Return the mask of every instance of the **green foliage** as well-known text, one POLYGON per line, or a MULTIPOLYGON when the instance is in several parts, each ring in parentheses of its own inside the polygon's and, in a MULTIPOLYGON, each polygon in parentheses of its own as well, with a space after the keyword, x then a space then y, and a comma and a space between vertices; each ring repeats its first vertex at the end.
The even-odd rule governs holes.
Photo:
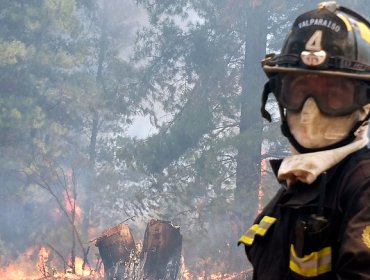
POLYGON ((25 44, 19 41, 13 41, 11 42, 3 42, 0 46, 0 65, 15 64, 21 59, 23 59, 26 57, 27 51, 25 44))
POLYGON ((161 132, 143 141, 142 145, 137 148, 137 158, 144 163, 150 172, 160 172, 172 162, 180 157, 190 148, 194 147, 199 142, 203 135, 209 132, 213 128, 211 116, 212 118, 208 102, 197 100, 190 102, 188 102, 180 113, 176 117, 174 122, 168 128, 166 127, 161 128, 161 132))
MULTIPOLYGON (((123 31, 116 26, 123 18, 115 18, 116 22, 108 21, 107 25, 102 24, 103 19, 108 17, 100 8, 100 1, 91 1, 84 3, 72 0, 62 1, 14 1, 1 1, 0 37, 0 179, 2 183, 0 198, 8 203, 3 203, 1 208, 4 214, 0 219, 4 226, 0 232, 1 241, 19 247, 13 252, 20 252, 28 246, 37 242, 54 242, 65 239, 65 244, 59 244, 63 253, 69 251, 71 230, 65 218, 57 219, 50 215, 59 207, 56 198, 63 200, 62 176, 55 175, 62 170, 73 168, 79 171, 79 203, 83 209, 86 219, 92 223, 85 225, 85 230, 80 229, 85 239, 89 238, 86 231, 88 226, 100 226, 96 223, 103 217, 111 219, 113 214, 108 210, 106 216, 97 214, 100 208, 97 189, 105 190, 108 185, 119 185, 124 178, 117 168, 113 147, 114 139, 121 135, 126 123, 140 99, 135 97, 133 88, 128 87, 136 81, 137 74, 134 68, 121 58, 118 47, 122 42, 115 37, 123 31), (7 228, 14 228, 4 222, 12 215, 13 201, 21 205, 13 217, 20 222, 15 235, 9 234, 7 228), (27 213, 25 205, 31 205, 35 211, 29 213, 37 216, 30 218, 27 213), (98 120, 94 137, 93 135, 95 116, 98 120), (98 44, 105 33, 106 44, 98 44), (91 161, 92 151, 97 154, 96 161, 91 161), (89 206, 96 202, 95 212, 89 206), (41 188, 45 183, 50 189, 41 188), (54 191, 55 197, 50 190, 54 191)), ((101 225, 102 229, 111 222, 102 220, 101 225)), ((108 199, 117 194, 108 192, 108 199)), ((123 192, 121 187, 116 192, 123 192)))

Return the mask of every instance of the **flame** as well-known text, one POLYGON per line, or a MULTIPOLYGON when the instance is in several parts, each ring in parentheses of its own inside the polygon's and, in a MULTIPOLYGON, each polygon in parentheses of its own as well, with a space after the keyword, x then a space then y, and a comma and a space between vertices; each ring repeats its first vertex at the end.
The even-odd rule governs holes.
POLYGON ((73 178, 73 171, 74 170, 70 169, 66 171, 67 182, 66 191, 65 190, 63 194, 64 196, 64 206, 67 212, 72 213, 74 212, 78 221, 81 221, 82 215, 82 209, 77 205, 75 197, 73 197, 72 193, 74 193, 70 190, 72 190, 74 185, 73 178))
POLYGON ((39 251, 38 256, 38 261, 36 265, 38 270, 41 274, 45 276, 50 274, 50 270, 47 264, 47 263, 49 259, 50 250, 43 246, 39 251))
MULTIPOLYGON (((245 280, 247 275, 252 271, 247 271, 228 273, 224 273, 220 271, 214 273, 209 275, 206 271, 205 269, 204 265, 208 265, 216 263, 210 258, 200 259, 197 263, 198 266, 203 266, 204 268, 204 269, 199 272, 191 272, 187 267, 185 264, 183 257, 182 256, 181 265, 179 279, 180 280, 245 280)), ((222 268, 222 264, 218 264, 217 266, 218 268, 222 268)))
MULTIPOLYGON (((98 272, 96 271, 86 264, 85 265, 83 259, 77 256, 74 259, 74 273, 72 273, 71 264, 71 260, 69 260, 68 268, 65 268, 64 262, 60 257, 52 257, 56 255, 51 253, 51 248, 47 246, 33 246, 28 249, 15 260, 11 262, 6 263, 4 267, 0 267, 0 280, 15 280, 54 279, 62 280, 67 279, 104 279, 104 267, 99 265, 101 260, 96 259, 98 272)), ((72 171, 67 171, 66 175, 67 179, 66 189, 63 194, 63 201, 60 201, 64 206, 51 209, 53 218, 58 221, 66 212, 70 217, 75 216, 74 223, 75 226, 80 226, 82 222, 83 212, 81 208, 77 204, 76 200, 73 196, 71 191, 73 186, 72 171)), ((88 234, 95 236, 97 232, 97 228, 88 228, 88 234)))
POLYGON ((75 214, 77 218, 77 220, 81 221, 82 215, 82 210, 77 204, 74 198, 69 196, 68 196, 66 192, 64 192, 64 206, 67 212, 72 213, 73 211, 73 206, 75 209, 75 214))
POLYGON ((221 272, 218 272, 210 275, 206 275, 204 271, 198 275, 194 273, 191 273, 187 271, 188 272, 183 272, 180 276, 179 280, 244 280, 246 276, 246 272, 236 273, 236 272, 228 274, 225 274, 221 272))
POLYGON ((84 262, 83 259, 79 257, 76 257, 75 260, 75 267, 76 275, 83 276, 89 276, 92 272, 89 266, 85 264, 84 266, 84 262))
MULTIPOLYGON (((57 264, 55 263, 58 258, 54 259, 52 257, 50 248, 46 246, 33 246, 27 250, 15 261, 11 263, 6 267, 0 269, 0 280, 27 280, 46 279, 51 280, 88 279, 104 279, 104 269, 102 266, 99 271, 96 271, 87 265, 83 265, 84 261, 81 257, 76 256, 75 261, 75 273, 72 273, 72 269, 70 267, 64 272, 60 272, 56 270, 57 264)), ((236 273, 237 272, 230 273, 216 272, 212 274, 208 274, 204 266, 213 262, 211 258, 207 258, 199 261, 199 265, 204 267, 199 272, 192 272, 187 268, 183 259, 182 258, 179 280, 245 280, 247 271, 236 273)), ((222 269, 222 265, 217 265, 218 267, 222 269)))
POLYGON ((63 215, 61 211, 58 207, 57 207, 53 209, 52 212, 52 216, 56 221, 60 219, 63 215))
POLYGON ((74 275, 69 267, 66 272, 58 272, 51 264, 56 261, 50 259, 50 249, 45 246, 33 246, 28 249, 16 260, 5 267, 0 269, 0 280, 24 280, 47 279, 63 280, 72 279, 90 279, 104 279, 104 270, 102 269, 98 272, 93 270, 87 265, 83 266, 83 259, 79 257, 75 257, 75 271, 74 275))
MULTIPOLYGON (((263 209, 263 203, 264 193, 264 189, 263 191, 264 186, 261 180, 261 181, 258 186, 258 198, 257 211, 257 215, 261 213, 263 209)), ((260 170, 261 178, 262 180, 262 178, 267 176, 268 162, 266 158, 263 158, 261 161, 261 166, 260 170)), ((265 146, 266 145, 262 145, 261 150, 261 154, 262 156, 266 155, 267 150, 265 146)))
POLYGON ((21 271, 16 263, 12 263, 3 269, 0 269, 0 278, 4 280, 9 280, 24 279, 28 279, 29 275, 30 275, 29 272, 22 270, 25 268, 23 267, 21 271))
POLYGON ((28 249, 13 262, 8 264, 5 268, 0 268, 0 279, 5 280, 27 280, 36 279, 40 276, 35 268, 34 264, 34 260, 37 256, 37 252, 39 251, 39 246, 33 246, 28 249))
POLYGON ((88 228, 88 234, 90 237, 97 236, 98 234, 98 228, 96 227, 92 227, 88 228))

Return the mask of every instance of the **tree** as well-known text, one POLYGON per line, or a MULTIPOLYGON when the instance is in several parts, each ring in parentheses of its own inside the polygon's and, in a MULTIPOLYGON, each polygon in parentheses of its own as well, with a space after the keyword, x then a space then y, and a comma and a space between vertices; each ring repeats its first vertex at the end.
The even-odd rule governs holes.
MULTIPOLYGON (((242 175, 254 176, 259 173, 260 148, 262 124, 259 120, 259 111, 254 100, 257 84, 249 92, 254 98, 246 97, 246 85, 250 86, 257 76, 251 74, 249 83, 245 78, 246 68, 252 58, 260 57, 251 51, 256 49, 264 51, 267 29, 257 34, 262 38, 250 51, 246 37, 248 33, 247 24, 249 4, 244 1, 215 1, 211 2, 183 1, 172 3, 149 1, 140 1, 148 10, 151 25, 140 34, 137 52, 137 59, 141 59, 145 64, 141 86, 143 91, 148 92, 148 98, 152 103, 153 120, 160 132, 139 143, 134 156, 152 176, 153 183, 151 191, 162 197, 166 202, 179 201, 173 206, 180 205, 198 218, 192 227, 211 228, 211 218, 220 206, 224 208, 223 219, 229 221, 228 215, 232 215, 234 203, 239 199, 244 203, 240 196, 245 183, 242 175), (155 111, 159 107, 168 115, 169 122, 160 122, 155 111), (251 154, 255 154, 254 160, 249 161, 251 154), (248 159, 249 167, 241 160, 248 159), (247 113, 247 107, 254 110, 247 113), (261 124, 251 128, 251 124, 261 124), (239 126, 241 133, 237 134, 239 126), (253 145, 246 146, 246 142, 253 145)), ((251 189, 259 182, 256 178, 247 188, 251 189)), ((168 217, 173 216, 172 206, 168 212, 162 214, 168 217)), ((267 19, 262 26, 258 18, 258 25, 267 28, 267 19)), ((251 32, 254 25, 250 24, 251 32)))
POLYGON ((64 164, 70 160, 78 158, 81 153, 75 153, 79 148, 71 145, 77 138, 74 128, 83 122, 72 102, 76 92, 72 79, 83 62, 83 55, 78 36, 81 27, 76 16, 77 4, 73 1, 68 0, 61 3, 54 1, 1 1, 2 11, 0 34, 0 46, 2 53, 0 60, 0 94, 1 112, 0 119, 1 143, 0 179, 3 183, 0 196, 4 202, 1 206, 3 214, 1 218, 2 223, 7 224, 9 217, 13 217, 17 226, 2 227, 0 235, 9 248, 16 246, 18 250, 9 250, 9 257, 38 241, 43 241, 49 231, 49 240, 53 240, 51 222, 55 222, 52 212, 53 206, 52 198, 41 192, 30 179, 30 174, 25 171, 36 164, 43 176, 53 172, 45 162, 52 161, 64 164), (14 232, 10 234, 9 229, 15 228, 14 232))
MULTIPOLYGON (((45 209, 53 209, 53 198, 46 195, 31 180, 35 174, 28 172, 36 169, 44 178, 51 178, 56 166, 66 169, 72 168, 80 174, 77 179, 81 184, 79 196, 86 217, 91 219, 89 206, 94 205, 93 200, 98 201, 97 188, 93 188, 91 182, 104 184, 107 176, 112 174, 110 183, 101 186, 102 191, 108 184, 114 184, 123 178, 117 170, 117 163, 114 159, 113 141, 116 136, 122 134, 135 104, 140 99, 130 95, 127 85, 135 82, 135 70, 120 57, 121 46, 132 34, 133 26, 126 22, 119 22, 119 11, 115 9, 115 21, 109 21, 108 17, 96 2, 80 2, 69 0, 63 2, 55 1, 4 1, 0 4, 3 12, 0 30, 0 97, 1 108, 0 119, 0 149, 1 153, 0 170, 2 185, 0 196, 7 202, 3 204, 5 216, 1 216, 6 224, 7 215, 20 203, 23 207, 18 207, 19 217, 19 235, 8 233, 8 229, 2 227, 1 238, 10 244, 17 244, 21 234, 23 240, 28 240, 19 249, 20 251, 39 238, 43 239, 51 226, 48 221, 55 221, 45 213, 45 209), (96 17, 102 13, 106 26, 96 17), (30 207, 34 211, 26 211, 30 207), (91 192, 97 196, 90 196, 91 192)), ((86 231, 82 238, 88 238, 86 231)))

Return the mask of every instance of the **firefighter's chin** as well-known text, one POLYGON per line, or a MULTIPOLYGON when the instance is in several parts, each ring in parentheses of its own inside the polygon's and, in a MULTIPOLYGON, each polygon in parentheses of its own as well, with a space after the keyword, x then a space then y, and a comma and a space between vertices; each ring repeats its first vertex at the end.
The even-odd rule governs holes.
POLYGON ((295 139, 297 140, 300 145, 306 148, 322 148, 336 143, 345 138, 351 130, 355 124, 362 116, 362 112, 358 111, 346 116, 334 117, 325 115, 321 113, 315 101, 310 97, 305 103, 301 111, 297 113, 289 111, 287 113, 287 119, 290 130, 295 139))

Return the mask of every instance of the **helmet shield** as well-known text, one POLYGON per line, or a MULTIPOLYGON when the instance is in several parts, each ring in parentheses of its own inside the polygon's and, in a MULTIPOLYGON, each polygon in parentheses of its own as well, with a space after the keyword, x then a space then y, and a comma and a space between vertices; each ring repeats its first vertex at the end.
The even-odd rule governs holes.
MULTIPOLYGON (((345 22, 340 17, 326 9, 322 9, 309 12, 302 15, 297 18, 294 23, 291 32, 286 40, 281 53, 288 54, 293 54, 300 55, 305 51, 315 53, 315 52, 324 51, 328 57, 335 56, 341 56, 346 55, 347 58, 354 60, 356 57, 354 46, 354 39, 353 32, 348 32, 345 22)), ((315 66, 325 68, 326 64, 324 60, 320 66, 314 63, 311 65, 307 65, 304 61, 300 61, 300 66, 304 68, 310 68, 315 66)))

